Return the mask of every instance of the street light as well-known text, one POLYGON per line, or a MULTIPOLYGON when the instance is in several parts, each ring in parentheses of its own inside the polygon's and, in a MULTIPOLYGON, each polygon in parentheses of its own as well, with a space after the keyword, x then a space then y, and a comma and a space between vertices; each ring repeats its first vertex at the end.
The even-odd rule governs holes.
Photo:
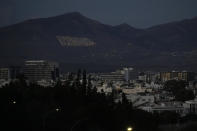
POLYGON ((58 108, 56 108, 56 112, 59 112, 61 110, 58 108))
POLYGON ((11 102, 14 104, 16 104, 16 101, 11 102))
POLYGON ((128 131, 133 131, 133 128, 132 127, 128 127, 127 130, 128 131))

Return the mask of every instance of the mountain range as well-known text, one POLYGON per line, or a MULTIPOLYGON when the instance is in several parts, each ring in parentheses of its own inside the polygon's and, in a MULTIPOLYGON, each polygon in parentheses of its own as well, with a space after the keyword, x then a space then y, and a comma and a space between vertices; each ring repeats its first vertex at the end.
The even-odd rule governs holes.
POLYGON ((186 70, 197 71, 197 16, 196 18, 173 22, 155 26, 145 29, 137 29, 125 23, 115 26, 107 25, 84 16, 78 12, 73 12, 53 17, 27 20, 23 22, 13 25, 1 28, 0 29, 0 52, 1 66, 16 65, 23 65, 25 60, 33 60, 44 59, 52 61, 58 61, 64 70, 75 70, 78 68, 85 68, 91 71, 97 71, 110 70, 124 66, 130 66, 144 70, 186 70))

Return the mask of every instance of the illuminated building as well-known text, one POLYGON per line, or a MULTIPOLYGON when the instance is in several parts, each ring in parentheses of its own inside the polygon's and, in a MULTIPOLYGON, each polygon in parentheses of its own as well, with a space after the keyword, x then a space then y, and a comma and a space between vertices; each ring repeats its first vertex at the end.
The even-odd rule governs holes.
POLYGON ((103 73, 99 74, 100 79, 106 81, 124 81, 124 75, 120 73, 115 73, 117 72, 113 73, 103 73))
POLYGON ((42 60, 36 60, 34 61, 26 61, 25 63, 24 74, 26 78, 30 81, 35 82, 43 80, 49 81, 51 80, 55 80, 59 77, 59 73, 58 64, 54 62, 50 62, 42 60))
POLYGON ((133 74, 131 74, 133 70, 133 68, 123 68, 125 77, 125 79, 128 83, 129 80, 131 80, 131 75, 133 74))
POLYGON ((0 80, 9 80, 10 78, 10 72, 9 68, 0 68, 0 80))
POLYGON ((187 81, 191 81, 194 80, 195 74, 196 73, 184 71, 181 72, 177 71, 173 71, 171 72, 161 72, 160 74, 160 78, 162 82, 164 82, 170 80, 183 80, 189 82, 187 81))

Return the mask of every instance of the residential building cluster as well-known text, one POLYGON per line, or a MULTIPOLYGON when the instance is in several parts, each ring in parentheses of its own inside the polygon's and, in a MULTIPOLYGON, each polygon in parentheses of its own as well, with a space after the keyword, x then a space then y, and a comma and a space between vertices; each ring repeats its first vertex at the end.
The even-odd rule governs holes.
POLYGON ((173 111, 180 114, 181 115, 185 115, 189 113, 196 113, 197 115, 197 99, 186 101, 185 102, 175 101, 175 97, 170 93, 165 91, 164 88, 164 84, 166 81, 173 80, 182 80, 188 83, 188 85, 187 89, 189 89, 193 91, 196 96, 197 85, 197 81, 195 72, 180 71, 158 72, 153 72, 149 71, 145 72, 139 72, 136 76, 135 70, 132 68, 123 68, 122 70, 118 70, 114 72, 108 73, 103 73, 91 74, 93 75, 95 79, 92 83, 97 89, 98 92, 108 94, 116 92, 115 93, 115 102, 121 102, 122 100, 122 94, 124 93, 126 96, 129 102, 132 102, 133 106, 140 109, 144 110, 148 112, 156 112, 160 113, 164 111, 173 111))
POLYGON ((161 72, 160 75, 161 81, 164 82, 169 80, 173 80, 171 79, 176 80, 183 80, 189 82, 187 81, 192 81, 194 79, 195 75, 195 73, 193 72, 182 71, 182 72, 177 71, 174 71, 170 72, 161 72))
MULTIPOLYGON (((197 114, 197 99, 186 101, 185 102, 175 101, 174 96, 168 92, 164 91, 164 82, 171 80, 183 80, 187 82, 188 86, 187 88, 193 91, 196 96, 197 88, 197 80, 195 72, 181 71, 157 72, 148 71, 144 72, 137 72, 136 74, 135 68, 127 67, 113 72, 103 73, 90 73, 87 75, 91 75, 91 80, 92 86, 97 88, 97 92, 104 93, 107 95, 114 93, 114 102, 122 102, 122 94, 124 93, 129 102, 132 102, 134 108, 138 108, 144 110, 148 112, 156 112, 160 113, 164 111, 173 111, 178 113, 182 115, 185 115, 189 113, 193 113, 197 114)), ((31 60, 29 61, 25 61, 23 67, 18 67, 0 68, 0 87, 1 87, 23 76, 29 82, 33 82, 44 87, 54 86, 59 79, 63 82, 69 79, 69 73, 60 73, 59 64, 56 62, 52 62, 45 60, 31 60)))
POLYGON ((59 78, 59 67, 58 63, 44 60, 31 60, 29 61, 25 61, 23 67, 14 67, 0 68, 0 87, 5 85, 12 81, 14 81, 23 77, 27 80, 28 83, 36 83, 42 86, 51 86, 55 84, 55 83, 59 78))

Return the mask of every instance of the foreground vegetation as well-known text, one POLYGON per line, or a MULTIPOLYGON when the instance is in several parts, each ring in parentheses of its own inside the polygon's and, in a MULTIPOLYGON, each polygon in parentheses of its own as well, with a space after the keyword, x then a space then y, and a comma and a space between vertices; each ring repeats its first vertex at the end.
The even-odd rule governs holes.
POLYGON ((133 108, 131 103, 128 102, 124 95, 122 102, 114 103, 114 98, 113 94, 107 95, 103 93, 97 93, 96 88, 91 86, 91 77, 86 75, 85 70, 82 74, 80 71, 75 75, 71 74, 66 82, 58 82, 55 87, 49 87, 45 88, 34 84, 27 84, 23 78, 21 78, 17 81, 11 83, 3 88, 0 89, 0 100, 1 104, 0 113, 2 123, 1 129, 11 130, 30 131, 126 131, 126 127, 132 126, 134 131, 155 131, 159 130, 158 125, 164 123, 176 123, 179 117, 177 114, 170 113, 157 114, 151 114, 144 111, 133 108))

